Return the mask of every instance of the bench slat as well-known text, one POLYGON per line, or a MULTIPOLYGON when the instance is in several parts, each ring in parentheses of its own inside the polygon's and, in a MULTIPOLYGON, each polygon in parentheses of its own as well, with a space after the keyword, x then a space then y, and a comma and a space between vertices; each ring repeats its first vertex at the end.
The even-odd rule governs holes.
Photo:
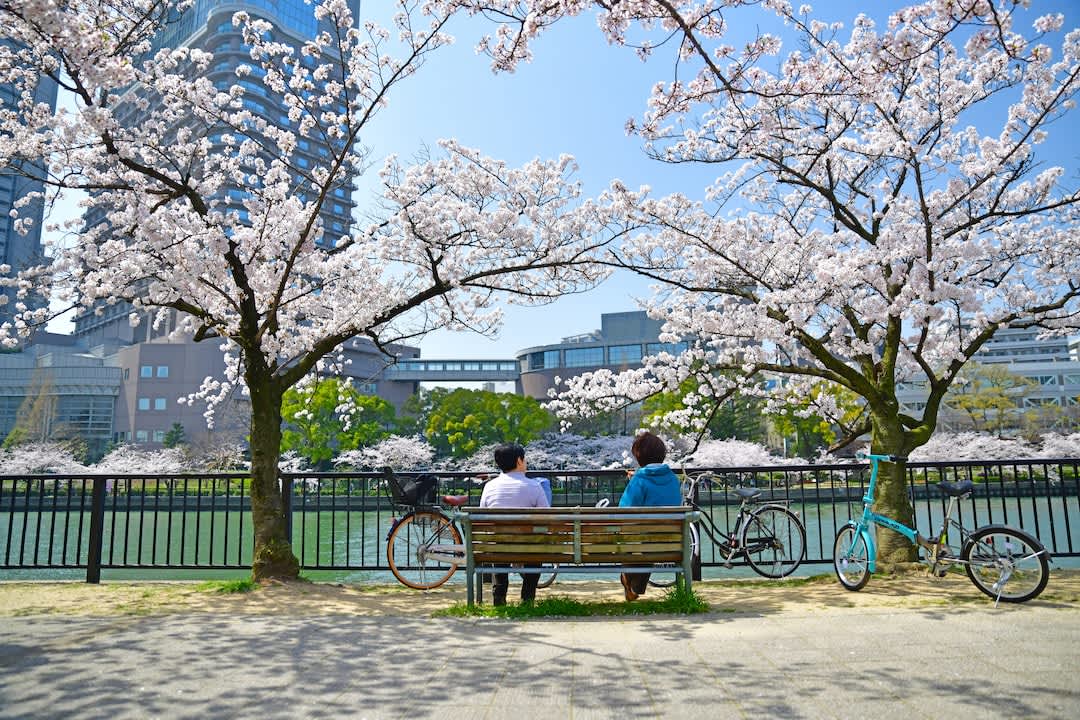
MULTIPOLYGON (((582 555, 590 554, 595 555, 607 552, 636 553, 669 552, 681 552, 682 546, 678 541, 663 543, 614 543, 585 545, 581 546, 580 551, 582 555)), ((490 545, 474 545, 473 554, 497 555, 504 552, 508 553, 527 552, 540 554, 544 553, 555 554, 568 554, 573 555, 575 547, 569 544, 563 545, 551 545, 520 543, 502 543, 490 545)))
MULTIPOLYGON (((493 533, 487 534, 474 534, 472 538, 474 544, 519 543, 548 544, 574 544, 574 538, 573 534, 537 534, 533 535, 493 533)), ((583 547, 595 544, 628 543, 655 543, 672 542, 681 543, 682 537, 681 533, 666 532, 651 534, 597 534, 581 537, 581 543, 583 547)))
MULTIPOLYGON (((633 564, 650 565, 661 563, 678 563, 682 560, 681 552, 668 552, 664 553, 599 553, 594 555, 582 554, 581 563, 603 565, 633 564)), ((543 553, 518 552, 520 553, 495 554, 475 553, 474 560, 478 564, 535 563, 546 564, 576 564, 572 553, 564 555, 543 553)))
MULTIPOLYGON (((681 532, 684 525, 678 522, 639 521, 641 522, 622 522, 615 524, 608 522, 582 522, 580 529, 582 536, 600 533, 616 533, 620 534, 640 532, 681 532)), ((571 522, 558 522, 558 524, 539 524, 535 522, 486 522, 473 522, 472 531, 474 535, 489 532, 532 534, 544 533, 549 534, 563 533, 572 534, 576 529, 571 522)))

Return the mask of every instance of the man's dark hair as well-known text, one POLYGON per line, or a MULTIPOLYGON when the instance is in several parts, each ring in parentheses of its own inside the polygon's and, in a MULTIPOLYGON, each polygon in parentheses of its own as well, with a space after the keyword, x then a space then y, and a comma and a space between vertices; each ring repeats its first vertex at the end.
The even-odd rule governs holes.
POLYGON ((645 432, 635 438, 632 447, 632 453, 640 465, 643 466, 653 463, 659 463, 663 462, 666 456, 666 446, 660 438, 650 432, 645 432))
POLYGON ((495 463, 501 471, 506 472, 513 470, 517 465, 517 460, 525 458, 525 450, 521 445, 510 443, 497 446, 494 451, 494 457, 495 463))

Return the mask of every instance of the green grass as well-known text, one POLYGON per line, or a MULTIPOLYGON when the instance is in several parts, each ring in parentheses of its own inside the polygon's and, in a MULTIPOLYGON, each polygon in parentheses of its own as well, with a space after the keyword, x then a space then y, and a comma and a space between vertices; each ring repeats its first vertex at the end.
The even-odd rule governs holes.
POLYGON ((221 594, 226 594, 247 593, 259 586, 256 582, 250 579, 240 579, 238 580, 231 580, 211 581, 199 584, 195 589, 201 592, 211 592, 221 594))
POLYGON ((692 591, 688 591, 681 584, 670 589, 661 599, 641 599, 635 602, 597 601, 584 602, 560 596, 547 597, 534 603, 510 604, 499 607, 488 605, 470 607, 462 602, 433 614, 438 617, 492 617, 514 619, 526 619, 548 617, 634 616, 656 614, 694 614, 708 612, 711 607, 692 591))

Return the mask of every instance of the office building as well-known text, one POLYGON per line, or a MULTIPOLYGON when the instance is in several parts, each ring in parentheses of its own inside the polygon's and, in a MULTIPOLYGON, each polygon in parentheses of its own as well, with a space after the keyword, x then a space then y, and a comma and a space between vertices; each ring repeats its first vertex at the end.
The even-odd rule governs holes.
POLYGON ((686 348, 685 343, 670 344, 659 341, 662 322, 651 318, 643 311, 601 314, 601 328, 587 333, 563 338, 560 343, 527 348, 518 352, 521 393, 539 399, 547 399, 549 390, 555 387, 555 377, 564 379, 602 368, 618 371, 641 367, 643 356, 658 354, 663 351, 680 352, 686 348))
POLYGON ((115 412, 122 388, 121 371, 103 358, 90 353, 70 336, 39 333, 32 344, 16 353, 0 353, 0 441, 18 426, 25 441, 49 441, 82 438, 91 457, 100 457, 114 439, 115 412))
MULTIPOLYGON (((43 181, 45 170, 41 162, 31 161, 0 167, 0 265, 10 266, 10 276, 44 261, 42 243, 43 203, 38 200, 18 209, 18 219, 31 222, 24 224, 24 231, 20 232, 16 226, 16 219, 10 216, 17 202, 31 193, 42 193, 45 188, 43 181)), ((34 101, 56 108, 57 85, 48 78, 42 78, 36 90, 34 101)), ((15 311, 16 291, 12 288, 0 288, 0 294, 7 296, 8 301, 0 306, 0 324, 11 322, 15 311)), ((8 108, 15 107, 19 99, 16 87, 0 83, 0 107, 8 108)), ((37 298, 29 298, 26 302, 29 307, 36 307, 37 298)))
MULTIPOLYGON (((998 331, 971 360, 973 364, 1005 366, 1009 373, 1028 380, 1030 385, 1017 393, 1016 404, 1019 411, 1005 429, 1010 432, 1019 432, 1022 428, 1015 424, 1023 419, 1038 428, 1071 431, 1080 426, 1080 339, 1057 336, 1039 339, 1040 329, 1005 328, 998 331)), ((898 389, 898 398, 906 411, 918 414, 925 408, 926 389, 923 383, 903 383, 898 389)), ((941 414, 940 424, 944 429, 955 430, 968 429, 969 421, 960 411, 946 407, 941 414)))

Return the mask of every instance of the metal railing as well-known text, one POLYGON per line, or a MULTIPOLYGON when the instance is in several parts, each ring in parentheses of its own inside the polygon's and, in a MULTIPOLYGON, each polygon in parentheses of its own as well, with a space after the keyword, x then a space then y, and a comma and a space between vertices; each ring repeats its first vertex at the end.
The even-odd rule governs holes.
MULTIPOLYGON (((97 582, 102 569, 148 570, 243 569, 251 567, 253 544, 250 510, 250 482, 246 474, 220 473, 192 475, 66 475, 0 476, 0 570, 85 570, 87 581, 97 582)), ((915 525, 925 532, 936 530, 946 503, 933 486, 936 481, 972 479, 977 487, 971 498, 960 504, 961 522, 972 527, 989 523, 1004 523, 1025 529, 1040 539, 1055 557, 1080 557, 1080 459, 913 463, 908 466, 909 490, 915 509, 915 525)), ((309 570, 386 571, 385 538, 397 514, 377 473, 298 473, 281 475, 289 490, 292 543, 303 569, 309 570)), ((807 565, 830 563, 836 530, 859 511, 869 469, 861 464, 712 468, 717 482, 701 490, 700 503, 722 529, 731 526, 739 503, 728 492, 739 485, 765 489, 764 497, 785 500, 807 526, 807 565)), ((531 473, 551 478, 555 506, 591 506, 604 497, 616 504, 627 481, 623 471, 550 470, 531 473)), ((470 504, 478 504, 482 485, 468 473, 439 473, 439 494, 470 494, 470 504)), ((723 563, 710 546, 702 549, 702 567, 716 567, 723 563)))

